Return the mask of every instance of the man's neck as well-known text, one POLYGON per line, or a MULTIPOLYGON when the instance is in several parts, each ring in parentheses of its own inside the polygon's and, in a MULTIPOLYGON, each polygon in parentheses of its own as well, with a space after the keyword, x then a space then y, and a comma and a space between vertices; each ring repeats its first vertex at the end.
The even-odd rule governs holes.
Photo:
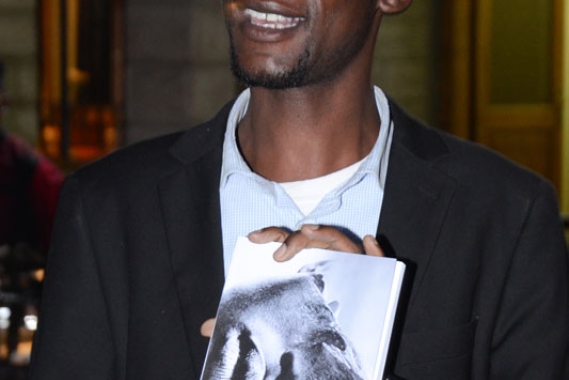
POLYGON ((237 130, 241 152, 253 171, 268 179, 280 182, 296 181, 319 177, 346 167, 360 160, 370 152, 378 136, 380 121, 372 86, 326 86, 326 88, 300 88, 284 90, 270 90, 262 88, 252 88, 249 107, 237 130))

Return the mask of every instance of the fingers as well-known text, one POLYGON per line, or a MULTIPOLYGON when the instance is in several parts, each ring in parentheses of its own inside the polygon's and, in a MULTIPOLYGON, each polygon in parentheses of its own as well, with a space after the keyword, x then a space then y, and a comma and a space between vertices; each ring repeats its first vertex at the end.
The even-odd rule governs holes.
POLYGON ((300 251, 306 248, 319 248, 354 253, 364 253, 371 256, 384 256, 383 252, 375 238, 370 235, 365 236, 363 240, 363 247, 352 240, 345 234, 338 229, 334 227, 311 224, 305 224, 297 231, 290 233, 289 231, 276 227, 269 227, 256 231, 251 232, 248 236, 249 240, 257 244, 272 242, 279 242, 283 243, 274 253, 274 260, 281 262, 289 260, 293 257, 300 251))
POLYGON ((301 250, 307 248, 320 248, 346 252, 361 253, 363 248, 354 242, 343 233, 334 227, 324 226, 308 224, 301 227, 301 229, 289 235, 282 246, 275 252, 274 257, 276 261, 286 261, 290 259, 301 250))
POLYGON ((370 235, 366 235, 363 240, 364 251, 366 255, 372 256, 385 257, 384 253, 376 239, 372 236, 370 235))
POLYGON ((362 247, 336 228, 328 226, 316 225, 305 225, 301 227, 301 233, 309 239, 309 242, 305 248, 321 248, 346 252, 355 253, 362 253, 362 247))
POLYGON ((268 227, 249 233, 248 237, 250 241, 259 244, 273 242, 279 242, 284 243, 290 233, 282 228, 274 227, 268 227))
POLYGON ((207 320, 201 325, 200 331, 201 335, 208 338, 211 338, 216 319, 212 318, 207 320))

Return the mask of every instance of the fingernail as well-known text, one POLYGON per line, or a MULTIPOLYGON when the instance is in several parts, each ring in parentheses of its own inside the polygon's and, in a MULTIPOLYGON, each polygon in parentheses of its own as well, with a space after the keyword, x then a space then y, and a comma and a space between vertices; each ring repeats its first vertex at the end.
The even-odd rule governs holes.
POLYGON ((367 235, 363 238, 366 239, 371 240, 374 245, 379 246, 379 244, 375 237, 372 235, 367 235))
POLYGON ((248 237, 252 235, 259 234, 261 232, 262 232, 263 229, 261 229, 253 231, 248 234, 248 237))
POLYGON ((275 260, 278 260, 284 258, 286 251, 287 246, 283 243, 274 253, 273 256, 275 260))
POLYGON ((321 225, 315 224, 304 224, 301 229, 307 229, 313 231, 317 230, 320 226, 321 225))

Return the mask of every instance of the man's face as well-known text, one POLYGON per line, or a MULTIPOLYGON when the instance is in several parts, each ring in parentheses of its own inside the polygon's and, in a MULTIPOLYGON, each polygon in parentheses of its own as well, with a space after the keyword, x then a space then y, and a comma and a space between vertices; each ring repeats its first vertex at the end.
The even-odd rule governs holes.
POLYGON ((275 89, 281 89, 304 86, 333 80, 352 62, 370 36, 375 15, 375 1, 368 0, 223 0, 225 17, 231 41, 232 68, 236 76, 250 86, 259 86, 275 89))

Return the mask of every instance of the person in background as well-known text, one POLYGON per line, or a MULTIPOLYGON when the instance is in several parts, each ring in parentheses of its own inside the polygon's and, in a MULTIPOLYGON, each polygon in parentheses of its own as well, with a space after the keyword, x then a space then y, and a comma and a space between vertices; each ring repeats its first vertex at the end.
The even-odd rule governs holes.
POLYGON ((29 276, 32 270, 43 267, 44 259, 47 254, 59 192, 65 176, 59 168, 22 139, 6 131, 3 124, 5 115, 9 102, 4 85, 5 69, 4 64, 0 62, 0 269, 2 277, 0 290, 10 295, 8 305, 11 311, 8 338, 8 348, 9 356, 15 353, 18 343, 18 330, 22 321, 25 306, 24 295, 29 296, 29 292, 37 293, 33 282, 29 276))
POLYGON ((4 65, 0 62, 0 245, 6 245, 14 246, 20 243, 26 243, 44 257, 47 253, 56 207, 58 195, 64 179, 64 174, 57 166, 20 138, 7 132, 3 124, 5 115, 9 102, 4 86, 4 65))

